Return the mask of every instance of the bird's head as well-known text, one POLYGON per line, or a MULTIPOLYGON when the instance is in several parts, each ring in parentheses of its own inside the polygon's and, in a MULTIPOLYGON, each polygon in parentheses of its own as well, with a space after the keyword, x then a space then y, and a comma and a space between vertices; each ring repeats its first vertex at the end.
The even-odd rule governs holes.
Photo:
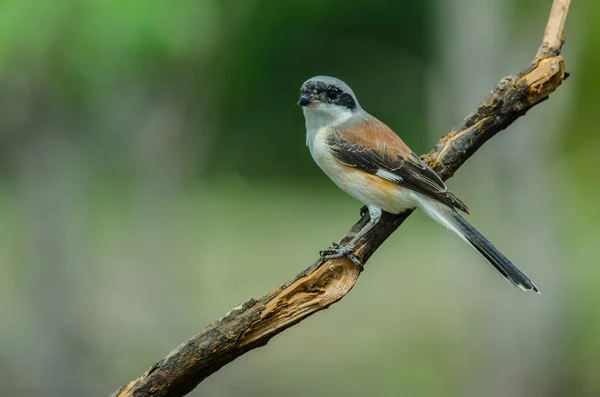
POLYGON ((324 119, 333 122, 344 120, 350 118, 360 107, 353 91, 347 84, 337 78, 326 76, 316 76, 303 83, 300 92, 301 96, 297 104, 303 107, 305 118, 315 117, 324 119))

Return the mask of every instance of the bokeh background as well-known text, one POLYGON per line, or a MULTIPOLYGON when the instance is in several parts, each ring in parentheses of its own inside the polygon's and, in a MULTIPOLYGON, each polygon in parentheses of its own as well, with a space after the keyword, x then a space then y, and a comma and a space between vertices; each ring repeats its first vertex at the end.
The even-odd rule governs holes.
MULTIPOLYGON (((242 301, 263 295, 313 263, 318 251, 337 239, 358 219, 359 204, 341 192, 316 168, 306 148, 303 116, 295 104, 301 83, 315 74, 340 76, 354 88, 363 106, 398 132, 420 154, 476 107, 499 79, 526 67, 538 48, 552 0, 289 1, 269 0, 1 0, 0 9, 0 396, 104 396, 136 377, 173 348, 242 301)), ((206 380, 191 396, 596 396, 600 394, 600 180, 598 176, 600 60, 600 2, 575 0, 567 25, 564 53, 571 77, 556 93, 478 151, 448 184, 471 207, 471 221, 539 285, 544 294, 537 296, 514 290, 459 239, 417 212, 373 257, 355 289, 338 304, 276 337, 268 346, 245 355, 206 380)))

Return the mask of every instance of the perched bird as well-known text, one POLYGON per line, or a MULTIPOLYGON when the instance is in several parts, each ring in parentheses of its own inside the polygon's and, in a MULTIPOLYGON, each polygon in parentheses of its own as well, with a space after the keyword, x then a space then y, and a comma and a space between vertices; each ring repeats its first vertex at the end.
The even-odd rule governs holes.
POLYGON ((360 106, 354 93, 347 84, 336 78, 325 76, 317 76, 306 81, 301 88, 301 94, 298 104, 303 107, 307 132, 306 143, 315 162, 338 187, 367 206, 370 218, 369 222, 344 246, 334 242, 335 248, 321 251, 326 259, 346 256, 360 266, 361 262, 353 253, 357 241, 379 221, 383 211, 396 214, 411 208, 419 208, 429 216, 455 233, 476 250, 512 284, 525 291, 539 291, 535 284, 515 266, 472 226, 458 214, 457 210, 468 213, 466 205, 450 192, 436 173, 426 164, 386 125, 368 113, 360 106))

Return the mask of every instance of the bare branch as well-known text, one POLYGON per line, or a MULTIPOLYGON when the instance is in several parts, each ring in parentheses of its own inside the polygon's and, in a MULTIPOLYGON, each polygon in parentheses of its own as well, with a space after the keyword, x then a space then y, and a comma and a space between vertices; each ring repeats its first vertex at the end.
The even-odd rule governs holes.
POLYGON ((571 0, 555 0, 553 3, 548 21, 545 30, 542 44, 539 49, 536 58, 541 58, 554 55, 558 55, 564 43, 564 28, 571 0))
MULTIPOLYGON (((122 387, 112 396, 181 396, 187 394, 203 380, 222 367, 248 351, 266 344, 272 337, 343 298, 352 289, 361 272, 352 262, 345 258, 325 261, 321 259, 290 281, 258 300, 251 299, 232 310, 223 317, 178 347, 139 378, 122 387)), ((560 53, 563 42, 563 31, 570 0, 554 0, 542 44, 532 63, 520 74, 503 78, 484 101, 454 129, 442 137, 433 149, 422 157, 445 181, 484 143, 524 114, 535 105, 545 100, 565 79, 563 59, 560 53)), ((375 251, 413 211, 407 211, 399 215, 384 214, 381 220, 358 244, 355 253, 365 263, 375 251)), ((368 220, 366 214, 342 239, 342 243, 349 241, 368 220)))

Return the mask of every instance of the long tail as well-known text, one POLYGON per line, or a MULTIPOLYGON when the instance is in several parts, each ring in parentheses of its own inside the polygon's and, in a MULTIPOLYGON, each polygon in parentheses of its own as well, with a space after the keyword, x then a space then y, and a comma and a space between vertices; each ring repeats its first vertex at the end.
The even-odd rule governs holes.
POLYGON ((459 214, 455 213, 453 219, 460 233, 457 233, 470 244, 475 249, 492 265, 512 284, 525 291, 534 291, 539 293, 539 288, 522 272, 514 265, 488 240, 463 218, 459 214))
POLYGON ((427 214, 457 234, 477 251, 501 274, 512 284, 524 291, 534 291, 539 293, 537 286, 522 272, 514 265, 488 240, 463 218, 454 210, 446 206, 437 203, 432 206, 430 201, 427 205, 421 207, 427 214))

